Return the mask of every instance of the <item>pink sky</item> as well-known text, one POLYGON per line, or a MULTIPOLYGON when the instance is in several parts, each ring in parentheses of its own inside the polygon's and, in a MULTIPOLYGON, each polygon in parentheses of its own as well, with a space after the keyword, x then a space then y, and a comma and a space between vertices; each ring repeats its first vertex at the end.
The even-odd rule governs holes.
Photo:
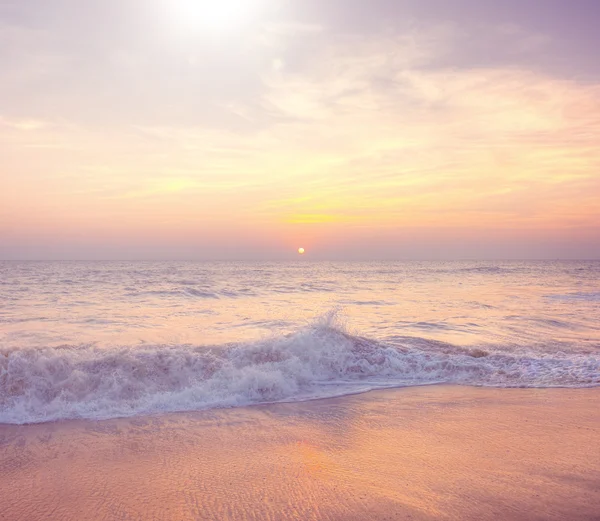
POLYGON ((589 1, 522 3, 460 0, 341 2, 245 0, 101 1, 0 2, 0 258, 9 259, 166 259, 293 259, 302 245, 312 258, 353 259, 528 258, 600 258, 600 65, 594 60, 598 7, 589 1))

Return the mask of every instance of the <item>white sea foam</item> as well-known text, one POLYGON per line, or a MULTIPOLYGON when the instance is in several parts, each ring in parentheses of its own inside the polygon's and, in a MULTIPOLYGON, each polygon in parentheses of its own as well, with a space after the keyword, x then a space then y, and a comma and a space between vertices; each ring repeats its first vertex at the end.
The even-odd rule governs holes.
POLYGON ((169 411, 186 411, 283 401, 296 401, 354 393, 376 388, 444 383, 505 387, 586 387, 600 385, 600 358, 592 355, 574 354, 549 355, 514 353, 488 353, 482 350, 446 345, 442 351, 434 342, 427 348, 425 339, 405 339, 401 344, 387 344, 348 334, 330 317, 291 334, 257 342, 215 347, 184 345, 136 346, 106 349, 89 346, 13 350, 0 352, 0 423, 24 424, 71 418, 105 419, 169 411))

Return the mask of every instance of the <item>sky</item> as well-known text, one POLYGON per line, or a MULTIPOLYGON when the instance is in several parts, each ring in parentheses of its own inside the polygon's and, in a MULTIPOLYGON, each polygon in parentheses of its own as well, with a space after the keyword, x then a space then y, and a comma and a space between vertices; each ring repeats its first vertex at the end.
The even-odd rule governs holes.
POLYGON ((217 0, 0 0, 0 259, 108 259, 273 260, 298 258, 297 248, 306 247, 306 259, 358 260, 451 259, 600 259, 600 30, 600 1, 585 0, 217 0))

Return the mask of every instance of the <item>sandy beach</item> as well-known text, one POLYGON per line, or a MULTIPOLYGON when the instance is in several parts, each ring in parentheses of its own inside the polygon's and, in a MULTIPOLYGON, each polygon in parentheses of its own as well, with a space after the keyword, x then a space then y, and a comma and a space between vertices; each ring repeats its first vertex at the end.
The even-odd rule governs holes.
POLYGON ((0 520, 235 520, 268 519, 334 520, 451 519, 600 520, 600 389, 505 390, 451 386, 433 386, 372 392, 363 395, 309 402, 103 421, 71 421, 24 426, 0 426, 0 520))

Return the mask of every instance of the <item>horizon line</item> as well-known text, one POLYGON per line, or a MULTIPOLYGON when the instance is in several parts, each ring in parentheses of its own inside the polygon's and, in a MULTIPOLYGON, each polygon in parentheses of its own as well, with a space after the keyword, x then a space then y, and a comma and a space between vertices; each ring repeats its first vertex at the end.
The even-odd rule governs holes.
POLYGON ((404 259, 397 258, 395 259, 349 259, 329 258, 313 259, 305 256, 300 259, 241 259, 237 258, 233 259, 152 259, 146 258, 124 259, 113 258, 109 259, 14 259, 0 259, 0 262, 196 262, 215 263, 238 262, 340 262, 440 262, 558 262, 595 262, 600 261, 600 258, 452 258, 444 259, 426 258, 404 259))

